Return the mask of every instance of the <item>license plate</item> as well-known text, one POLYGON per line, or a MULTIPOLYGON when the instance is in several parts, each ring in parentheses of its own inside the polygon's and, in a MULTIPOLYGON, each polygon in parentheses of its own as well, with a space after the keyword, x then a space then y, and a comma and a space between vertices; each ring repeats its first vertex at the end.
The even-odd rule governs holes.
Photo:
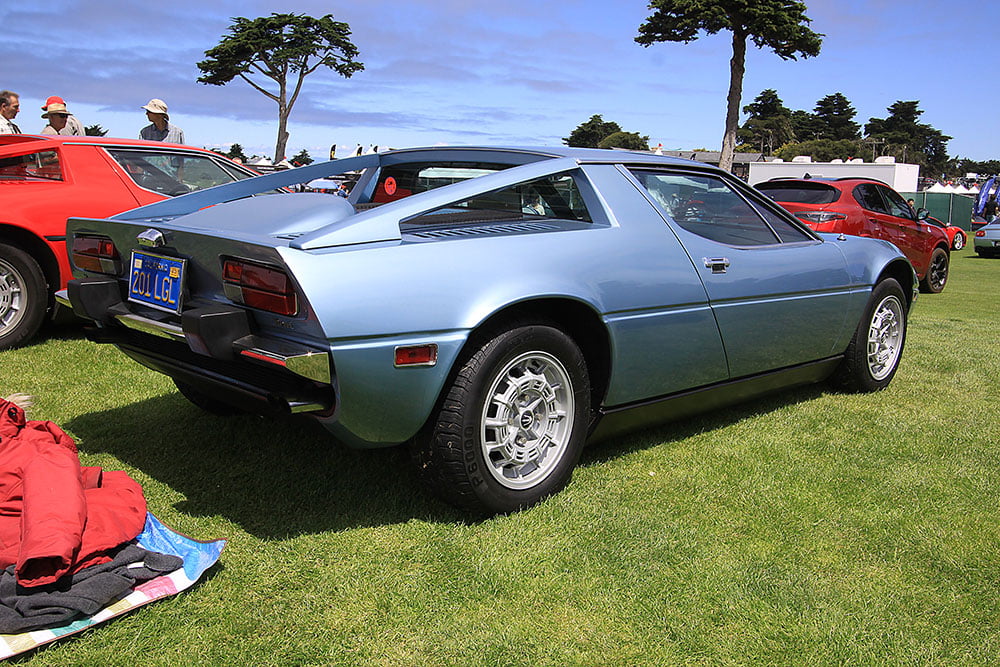
POLYGON ((161 256, 139 251, 133 251, 131 256, 128 300, 158 309, 180 314, 181 307, 186 260, 161 256))

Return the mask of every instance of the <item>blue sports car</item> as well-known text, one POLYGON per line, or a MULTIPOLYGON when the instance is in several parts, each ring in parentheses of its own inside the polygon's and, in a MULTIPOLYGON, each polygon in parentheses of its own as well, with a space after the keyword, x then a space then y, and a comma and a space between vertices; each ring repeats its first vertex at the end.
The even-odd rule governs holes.
POLYGON ((212 412, 301 413, 312 416, 348 445, 371 447, 410 443, 419 475, 444 500, 485 513, 507 512, 531 505, 566 485, 585 443, 643 424, 729 403, 780 388, 828 379, 844 391, 877 391, 891 382, 904 347, 907 317, 919 287, 910 263, 892 244, 881 240, 814 233, 764 196, 725 172, 703 164, 641 153, 586 149, 434 148, 394 151, 317 164, 192 193, 105 219, 70 219, 66 235, 75 277, 58 298, 93 323, 89 336, 170 377, 189 401, 212 412), (283 187, 324 177, 356 178, 349 197, 289 192, 283 187))

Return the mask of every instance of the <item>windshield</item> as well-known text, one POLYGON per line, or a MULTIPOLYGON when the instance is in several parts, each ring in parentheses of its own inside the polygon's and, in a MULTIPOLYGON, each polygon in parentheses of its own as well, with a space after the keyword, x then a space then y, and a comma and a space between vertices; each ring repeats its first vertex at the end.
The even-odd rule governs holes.
POLYGON ((119 163, 133 181, 141 187, 169 196, 175 196, 251 177, 254 174, 241 172, 234 167, 224 166, 210 156, 144 150, 122 149, 108 149, 108 153, 119 163))

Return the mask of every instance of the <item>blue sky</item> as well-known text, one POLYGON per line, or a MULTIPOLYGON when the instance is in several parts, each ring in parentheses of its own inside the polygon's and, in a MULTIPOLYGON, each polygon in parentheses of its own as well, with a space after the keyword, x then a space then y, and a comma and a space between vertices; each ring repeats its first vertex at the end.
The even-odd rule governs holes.
MULTIPOLYGON (((293 0, 277 3, 246 0, 137 2, 120 0, 2 0, 0 14, 6 45, 0 63, 0 86, 20 93, 22 111, 16 120, 24 132, 38 132, 44 125, 39 107, 48 95, 60 94, 84 124, 100 123, 112 136, 135 137, 147 120, 139 107, 155 96, 169 103, 172 121, 184 129, 188 143, 213 148, 240 142, 248 154, 273 154, 277 121, 276 104, 237 79, 223 88, 198 84, 196 63, 224 35, 232 16, 256 17, 276 11, 324 15, 349 23, 365 69, 347 80, 325 70, 309 76, 290 120, 289 156, 305 148, 315 157, 325 157, 334 142, 341 158, 358 144, 398 147, 441 144, 554 145, 595 113, 670 149, 718 148, 721 144, 731 50, 728 32, 686 44, 663 43, 644 48, 633 41, 648 11, 645 1, 567 0, 442 0, 330 2, 293 0)), ((806 0, 812 29, 825 35, 821 55, 811 59, 785 62, 769 51, 749 47, 742 105, 766 88, 775 88, 788 108, 811 110, 819 98, 840 91, 854 104, 859 122, 887 115, 886 108, 897 100, 919 100, 923 120, 952 137, 948 153, 977 160, 1000 159, 1000 134, 995 127, 999 87, 988 78, 1000 16, 1000 3, 993 1, 806 0)))

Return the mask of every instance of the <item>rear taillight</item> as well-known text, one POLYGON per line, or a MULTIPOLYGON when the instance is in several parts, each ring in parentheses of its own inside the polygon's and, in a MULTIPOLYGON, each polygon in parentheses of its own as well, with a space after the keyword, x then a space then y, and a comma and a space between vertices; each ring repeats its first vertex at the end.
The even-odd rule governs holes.
POLYGON ((985 237, 986 233, 984 230, 978 230, 974 233, 976 237, 985 237))
POLYGON ((73 238, 72 255, 73 264, 78 268, 83 270, 111 275, 118 275, 121 270, 121 258, 112 240, 106 237, 86 236, 78 236, 73 238))
POLYGON ((225 259, 223 263, 223 280, 226 296, 237 303, 282 315, 292 316, 297 313, 297 301, 293 283, 287 274, 280 269, 236 259, 225 259))
POLYGON ((802 211, 793 213, 795 216, 808 223, 816 224, 820 224, 847 219, 846 214, 824 211, 802 211))

